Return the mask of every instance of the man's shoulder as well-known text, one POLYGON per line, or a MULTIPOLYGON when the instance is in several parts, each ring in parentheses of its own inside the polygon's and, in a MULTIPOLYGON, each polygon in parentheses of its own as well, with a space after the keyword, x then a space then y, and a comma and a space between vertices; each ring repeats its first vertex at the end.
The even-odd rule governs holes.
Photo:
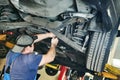
POLYGON ((10 56, 16 54, 11 50, 9 50, 9 53, 8 51, 7 56, 10 56))
POLYGON ((12 58, 13 59, 21 55, 21 53, 17 53, 12 51, 13 50, 9 50, 9 52, 8 52, 6 57, 11 59, 12 58))

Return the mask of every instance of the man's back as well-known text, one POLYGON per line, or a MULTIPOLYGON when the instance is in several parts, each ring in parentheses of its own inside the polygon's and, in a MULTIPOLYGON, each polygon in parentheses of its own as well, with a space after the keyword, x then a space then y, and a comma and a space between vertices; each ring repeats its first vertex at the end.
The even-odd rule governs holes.
MULTIPOLYGON (((15 59, 12 63, 11 65, 10 72, 11 80, 34 80, 35 77, 37 73, 38 66, 41 60, 42 56, 41 55, 37 55, 32 53, 30 54, 22 54, 15 59)), ((7 66, 11 58, 13 59, 13 57, 17 54, 21 54, 19 53, 15 53, 11 51, 10 51, 7 56, 7 66)))

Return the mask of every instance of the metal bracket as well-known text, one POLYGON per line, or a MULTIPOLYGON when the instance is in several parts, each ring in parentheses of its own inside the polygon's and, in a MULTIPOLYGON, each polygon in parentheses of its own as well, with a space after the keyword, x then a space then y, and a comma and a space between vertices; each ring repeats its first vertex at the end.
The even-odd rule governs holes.
POLYGON ((30 27, 30 25, 34 25, 26 22, 0 22, 0 30, 8 30, 15 29, 19 28, 30 27))

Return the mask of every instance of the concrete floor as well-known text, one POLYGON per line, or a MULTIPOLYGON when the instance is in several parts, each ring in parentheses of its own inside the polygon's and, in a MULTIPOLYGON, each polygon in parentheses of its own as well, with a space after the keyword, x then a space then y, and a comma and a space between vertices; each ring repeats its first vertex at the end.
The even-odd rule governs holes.
POLYGON ((5 57, 4 59, 0 59, 0 72, 2 70, 4 65, 5 65, 5 57))
POLYGON ((46 80, 44 79, 49 80, 58 80, 58 76, 60 72, 59 73, 59 70, 57 74, 53 76, 49 76, 47 73, 46 75, 45 68, 44 66, 42 69, 38 70, 38 73, 42 75, 40 76, 39 80, 46 80))

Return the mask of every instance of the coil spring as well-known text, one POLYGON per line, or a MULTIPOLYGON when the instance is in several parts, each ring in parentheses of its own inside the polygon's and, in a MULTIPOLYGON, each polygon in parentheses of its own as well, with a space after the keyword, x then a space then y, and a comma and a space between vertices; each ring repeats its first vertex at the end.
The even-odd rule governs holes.
POLYGON ((85 37, 87 33, 87 31, 86 31, 83 29, 82 29, 84 26, 85 25, 80 23, 78 24, 79 23, 75 24, 77 23, 73 23, 68 25, 65 27, 65 34, 64 35, 68 38, 75 42, 77 44, 82 46, 84 43, 85 37))
POLYGON ((82 45, 83 45, 85 36, 86 36, 86 32, 83 32, 85 31, 80 28, 84 26, 85 25, 76 25, 76 27, 73 32, 74 32, 72 38, 72 40, 76 42, 77 44, 82 45))
POLYGON ((9 22, 14 21, 18 19, 17 15, 15 14, 13 9, 9 6, 1 6, 0 15, 0 22, 9 22))

